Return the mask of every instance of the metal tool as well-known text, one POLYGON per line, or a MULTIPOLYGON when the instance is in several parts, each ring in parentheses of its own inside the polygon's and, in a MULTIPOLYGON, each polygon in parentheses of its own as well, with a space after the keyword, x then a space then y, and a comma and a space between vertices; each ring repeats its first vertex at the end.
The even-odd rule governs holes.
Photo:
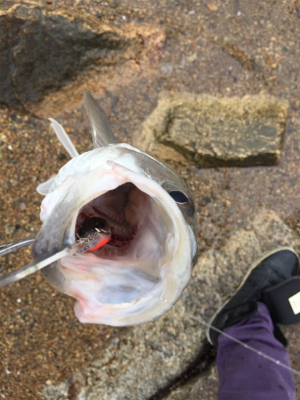
MULTIPOLYGON (((18 281, 32 274, 54 262, 65 256, 70 252, 71 246, 65 245, 63 249, 47 258, 36 263, 32 263, 23 267, 18 270, 10 272, 6 274, 0 275, 0 288, 14 282, 18 281)), ((0 256, 7 254, 25 246, 30 245, 35 241, 35 237, 31 237, 25 238, 5 244, 0 246, 0 256)))
POLYGON ((31 236, 29 237, 20 239, 20 240, 13 241, 0 246, 0 256, 2 256, 9 253, 19 249, 20 248, 25 246, 30 245, 34 242, 35 238, 35 236, 31 236))

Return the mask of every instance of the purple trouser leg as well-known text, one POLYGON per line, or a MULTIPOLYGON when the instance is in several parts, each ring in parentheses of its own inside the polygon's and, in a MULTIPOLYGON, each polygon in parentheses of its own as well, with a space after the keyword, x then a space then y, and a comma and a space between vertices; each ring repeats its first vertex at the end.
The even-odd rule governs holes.
MULTIPOLYGON (((220 385, 219 386, 218 400, 295 400, 295 392, 293 376, 291 371, 279 366, 254 352, 245 348, 227 337, 220 335, 218 341, 217 365, 220 385)), ((277 360, 279 360, 286 365, 290 365, 288 354, 286 348, 273 336, 273 324, 267 307, 262 303, 258 303, 258 310, 255 315, 225 330, 226 333, 277 360)))

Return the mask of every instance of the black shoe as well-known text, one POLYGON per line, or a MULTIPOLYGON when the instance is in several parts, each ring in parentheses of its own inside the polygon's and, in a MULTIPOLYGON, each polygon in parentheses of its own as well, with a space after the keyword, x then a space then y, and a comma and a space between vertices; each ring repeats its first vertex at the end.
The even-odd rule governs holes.
POLYGON ((272 320, 274 324, 289 325, 296 324, 300 322, 300 277, 296 276, 289 279, 275 286, 271 287, 267 289, 263 292, 261 301, 265 303, 269 310, 272 320))
MULTIPOLYGON (((264 292, 266 289, 279 286, 297 275, 299 271, 299 258, 297 254, 292 248, 282 247, 267 253, 259 259, 255 261, 249 269, 243 281, 233 296, 225 302, 219 310, 215 314, 209 324, 222 331, 229 327, 234 325, 243 319, 248 318, 255 314, 257 310, 257 301, 265 301, 267 306, 270 307, 271 302, 276 309, 276 305, 272 299, 277 296, 267 295, 267 302, 265 299, 264 292)), ((207 333, 207 337, 210 343, 216 347, 218 344, 218 337, 220 333, 209 327, 207 333)), ((276 323, 281 321, 272 321, 276 323)))

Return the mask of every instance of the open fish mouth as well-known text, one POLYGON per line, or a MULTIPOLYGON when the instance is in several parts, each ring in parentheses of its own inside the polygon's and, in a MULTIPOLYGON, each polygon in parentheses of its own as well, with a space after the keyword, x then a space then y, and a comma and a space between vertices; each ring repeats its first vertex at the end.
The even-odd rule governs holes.
POLYGON ((132 183, 126 183, 113 190, 111 190, 93 200, 84 206, 79 212, 76 223, 76 236, 80 238, 85 236, 86 231, 88 226, 92 230, 93 226, 102 222, 106 226, 110 233, 109 241, 98 249, 92 251, 98 257, 109 257, 122 254, 128 249, 132 242, 137 231, 138 223, 136 215, 140 215, 140 218, 143 219, 143 207, 147 202, 146 195, 142 192, 132 183), (132 200, 139 199, 138 202, 132 200))
MULTIPOLYGON (((81 190, 81 205, 73 212, 65 231, 63 242, 73 245, 73 251, 56 263, 56 271, 60 281, 59 290, 76 298, 78 302, 75 307, 75 312, 80 322, 97 323, 120 326, 147 322, 167 311, 178 298, 190 277, 190 268, 192 251, 183 251, 191 246, 191 231, 174 200, 161 186, 147 177, 139 175, 123 166, 108 161, 111 167, 103 171, 97 176, 97 172, 90 173, 92 181, 86 176, 81 181, 89 184, 81 190), (75 254, 82 226, 97 219, 103 220, 111 232, 110 240, 103 246, 98 249, 80 254, 75 254), (161 301, 162 296, 167 302, 161 301)), ((47 279, 56 287, 55 283, 45 270, 47 279)), ((80 180, 75 184, 80 188, 80 180)))

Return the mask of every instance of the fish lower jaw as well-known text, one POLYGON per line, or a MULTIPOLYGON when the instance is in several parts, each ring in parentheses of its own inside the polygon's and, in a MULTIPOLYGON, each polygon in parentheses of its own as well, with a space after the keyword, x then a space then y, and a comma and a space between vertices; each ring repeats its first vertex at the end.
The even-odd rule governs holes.
POLYGON ((110 303, 101 302, 98 297, 94 298, 90 297, 91 291, 88 297, 82 292, 82 288, 77 287, 71 295, 77 299, 74 309, 76 315, 81 323, 103 324, 113 326, 125 326, 136 325, 149 322, 161 316, 171 309, 173 305, 179 298, 190 277, 190 273, 188 272, 182 276, 178 276, 171 274, 163 279, 161 279, 147 288, 145 285, 137 283, 135 299, 130 299, 129 293, 124 293, 124 288, 116 286, 111 293, 114 297, 110 303), (119 302, 123 296, 123 302, 119 302), (127 297, 127 302, 124 297, 127 297))
POLYGON ((75 314, 81 323, 103 324, 113 326, 124 326, 135 325, 153 320, 166 312, 171 308, 173 303, 168 303, 162 301, 163 297, 162 294, 163 288, 161 286, 159 292, 155 290, 145 293, 143 297, 130 302, 119 304, 115 304, 111 303, 107 304, 91 301, 87 301, 85 297, 80 295, 77 293, 73 293, 73 297, 77 298, 77 301, 74 307, 75 314))
POLYGON ((146 260, 140 259, 129 253, 128 257, 113 257, 109 259, 99 258, 92 254, 76 259, 77 265, 73 265, 72 257, 60 260, 64 266, 61 270, 70 286, 67 294, 76 298, 75 313, 80 322, 104 324, 114 326, 120 326, 135 325, 153 320, 168 311, 177 300, 190 277, 189 265, 191 261, 178 254, 165 254, 163 258, 150 258, 146 260), (178 275, 173 273, 175 260, 181 264, 185 273, 178 275), (163 259, 165 262, 162 266, 163 259))

